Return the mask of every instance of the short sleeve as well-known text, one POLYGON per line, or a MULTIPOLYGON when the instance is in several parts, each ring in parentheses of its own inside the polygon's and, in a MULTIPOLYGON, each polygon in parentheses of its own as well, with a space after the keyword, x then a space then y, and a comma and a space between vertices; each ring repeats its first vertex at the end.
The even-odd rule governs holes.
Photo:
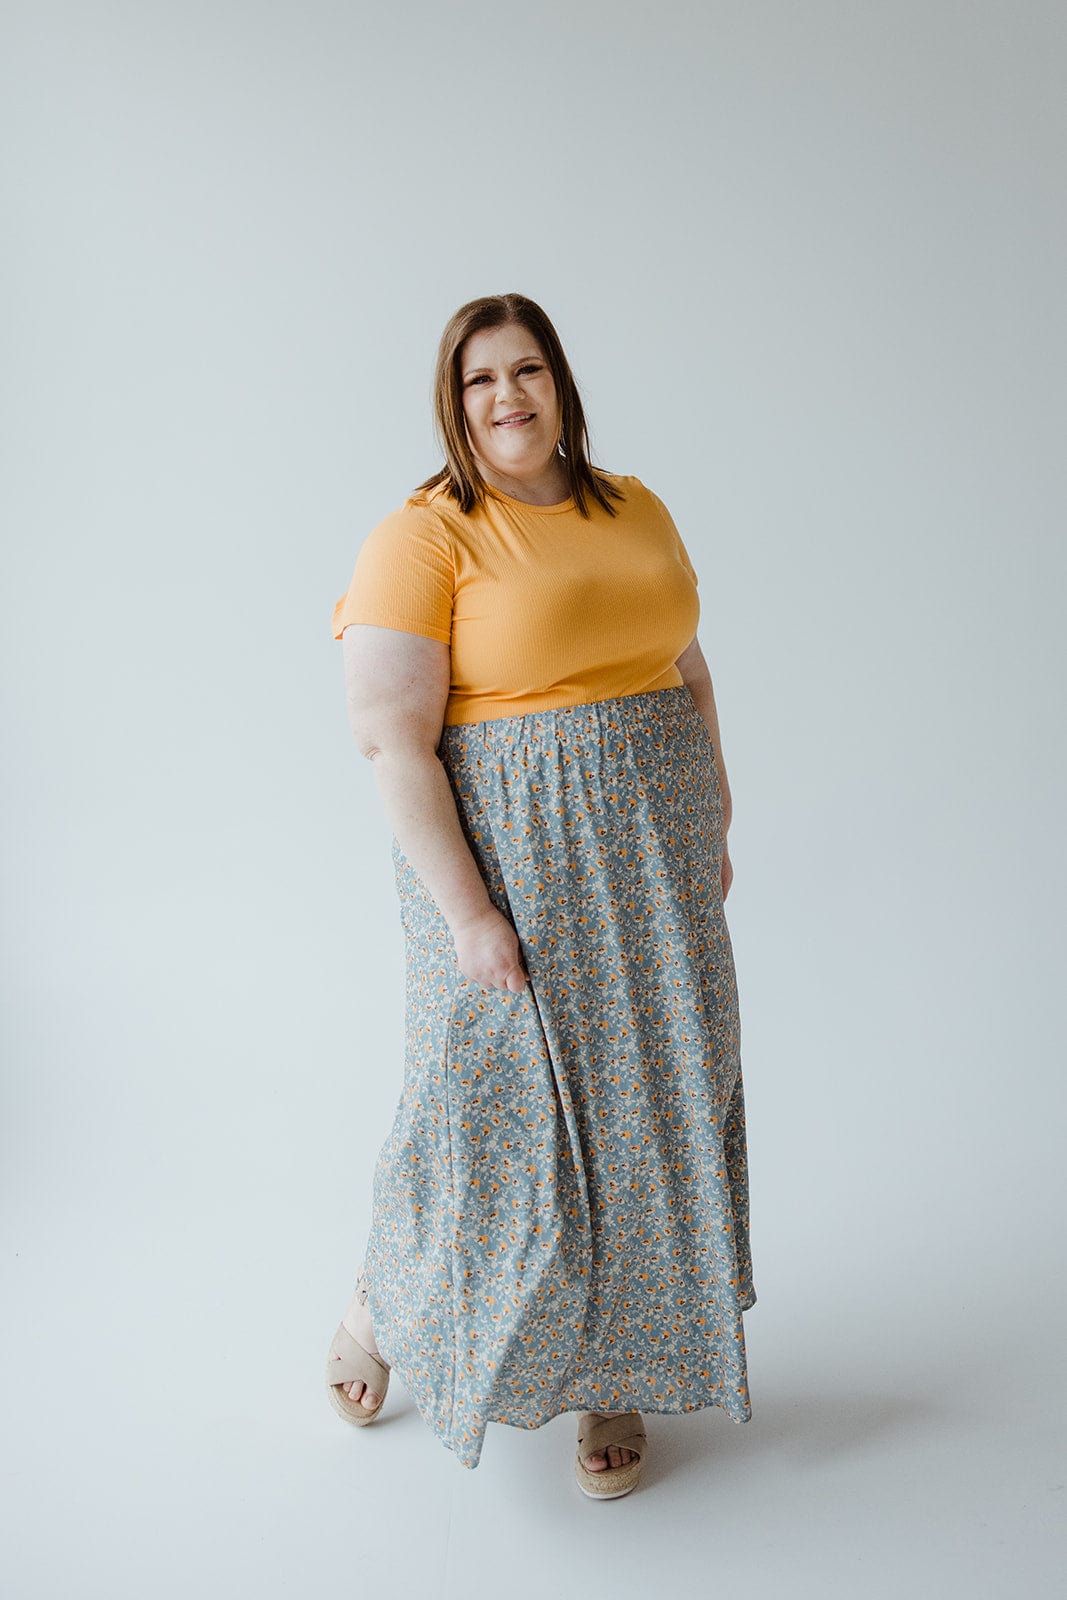
POLYGON ((695 586, 698 586, 698 578, 684 543, 671 515, 666 506, 656 494, 645 486, 666 524, 669 531, 680 562, 695 586))
POLYGON ((455 569, 451 546, 446 529, 433 509, 408 503, 379 523, 366 538, 358 554, 348 591, 335 603, 331 621, 332 635, 337 640, 350 623, 364 623, 410 632, 450 643, 455 569))

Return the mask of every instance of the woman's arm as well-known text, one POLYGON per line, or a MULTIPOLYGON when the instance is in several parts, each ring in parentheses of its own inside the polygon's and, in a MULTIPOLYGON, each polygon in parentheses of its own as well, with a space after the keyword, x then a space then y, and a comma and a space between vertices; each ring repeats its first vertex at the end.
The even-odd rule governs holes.
POLYGON ((728 830, 732 817, 732 800, 723 757, 715 697, 710 672, 696 636, 677 660, 676 664, 685 684, 689 689, 711 735, 723 804, 723 830, 728 830))
POLYGON ((372 763, 385 810, 399 846, 442 912, 454 937, 460 969, 470 981, 519 992, 528 980, 514 928, 493 904, 464 835, 447 773, 437 755, 450 683, 449 646, 431 638, 367 624, 349 624, 342 633, 348 717, 359 748, 372 763))
POLYGON ((722 892, 724 901, 728 895, 734 876, 726 836, 732 817, 732 800, 723 757, 716 705, 710 673, 696 635, 676 663, 685 684, 689 689, 711 736, 723 807, 723 843, 721 873, 722 892))

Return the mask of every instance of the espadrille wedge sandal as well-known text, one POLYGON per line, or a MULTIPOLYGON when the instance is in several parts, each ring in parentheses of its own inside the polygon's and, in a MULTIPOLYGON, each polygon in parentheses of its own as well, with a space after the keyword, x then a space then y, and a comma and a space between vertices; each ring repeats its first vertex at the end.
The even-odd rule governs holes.
MULTIPOLYGON (((330 1347, 326 1367, 326 1381, 330 1403, 339 1414, 354 1425, 361 1426, 374 1421, 382 1410, 389 1384, 390 1368, 382 1359, 369 1351, 352 1336, 342 1322, 338 1327, 330 1347), (381 1397, 378 1406, 371 1410, 363 1406, 360 1400, 352 1401, 344 1391, 344 1386, 356 1380, 365 1382, 369 1391, 381 1397)), ((368 1290, 362 1270, 355 1284, 355 1297, 361 1305, 366 1305, 368 1290)))
POLYGON ((647 1448, 647 1438, 640 1412, 631 1412, 610 1416, 594 1412, 581 1413, 579 1420, 575 1475, 579 1488, 591 1498, 617 1498, 630 1492, 636 1487, 647 1448), (636 1457, 625 1465, 594 1472, 585 1467, 584 1460, 594 1454, 605 1453, 610 1446, 629 1448, 636 1457))

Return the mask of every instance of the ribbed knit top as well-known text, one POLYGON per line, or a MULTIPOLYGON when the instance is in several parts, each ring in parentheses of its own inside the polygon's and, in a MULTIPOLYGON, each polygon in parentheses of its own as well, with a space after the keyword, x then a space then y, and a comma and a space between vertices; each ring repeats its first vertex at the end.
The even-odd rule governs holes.
POLYGON ((675 662, 695 635, 699 612, 696 575, 676 526, 662 501, 635 476, 607 475, 626 494, 614 517, 590 497, 590 517, 582 517, 572 498, 551 506, 530 505, 487 485, 485 505, 466 515, 441 487, 413 495, 372 530, 359 551, 350 586, 333 608, 331 628, 336 639, 350 623, 366 623, 434 638, 451 646, 451 686, 443 723, 451 725, 579 704, 681 685, 675 662))

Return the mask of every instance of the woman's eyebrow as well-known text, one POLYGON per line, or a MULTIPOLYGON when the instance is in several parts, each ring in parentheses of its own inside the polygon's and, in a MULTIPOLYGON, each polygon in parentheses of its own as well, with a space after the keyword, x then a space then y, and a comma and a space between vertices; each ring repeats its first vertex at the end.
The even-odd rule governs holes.
MULTIPOLYGON (((520 358, 510 365, 517 366, 525 364, 531 361, 542 362, 543 358, 538 355, 531 354, 520 358)), ((465 369, 462 376, 465 378, 484 372, 488 372, 493 369, 486 367, 478 367, 480 368, 465 369)))

